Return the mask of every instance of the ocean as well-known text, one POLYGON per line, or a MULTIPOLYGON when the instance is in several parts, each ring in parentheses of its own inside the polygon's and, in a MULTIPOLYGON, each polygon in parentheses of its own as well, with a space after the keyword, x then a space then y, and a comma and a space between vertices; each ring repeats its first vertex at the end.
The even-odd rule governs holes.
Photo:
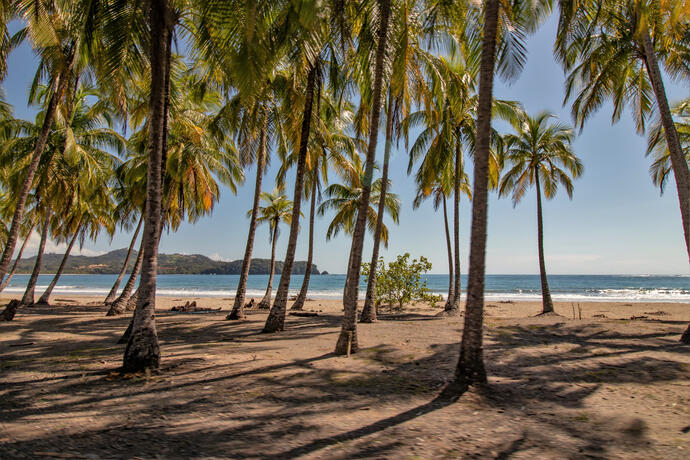
MULTIPOLYGON (((690 275, 669 276, 587 275, 549 275, 549 283, 553 299, 557 301, 617 301, 640 302, 690 302, 690 275)), ((187 297, 205 296, 233 297, 240 275, 158 275, 157 294, 164 296, 187 297)), ((540 280, 538 275, 486 275, 486 300, 540 300, 540 280)), ((75 294, 106 296, 115 280, 116 275, 85 275, 67 274, 62 276, 59 283, 53 292, 53 297, 75 294)), ((308 297, 326 299, 342 297, 345 275, 312 275, 308 297)), ((268 280, 268 275, 250 275, 248 282, 248 297, 263 297, 268 280)), ((431 292, 445 296, 448 288, 448 275, 428 275, 424 277, 431 292)), ((29 275, 15 275, 5 293, 19 294, 24 291, 29 275)), ((40 275, 35 295, 40 295, 52 279, 52 275, 40 275)), ((303 275, 292 275, 289 295, 297 293, 302 283, 303 275)), ((279 282, 279 274, 274 277, 274 295, 279 282)), ((360 296, 363 297, 366 286, 363 281, 360 286, 360 296)), ((463 293, 467 281, 463 275, 463 293)))

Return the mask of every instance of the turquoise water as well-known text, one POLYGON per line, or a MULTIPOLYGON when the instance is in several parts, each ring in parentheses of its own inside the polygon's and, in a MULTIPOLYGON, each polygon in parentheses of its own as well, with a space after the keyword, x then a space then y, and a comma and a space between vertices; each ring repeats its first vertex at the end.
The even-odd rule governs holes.
MULTIPOLYGON (((671 276, 578 275, 550 275, 549 283, 554 300, 573 301, 617 300, 634 301, 673 301, 690 302, 690 275, 671 276)), ((230 297, 234 295, 240 275, 158 275, 157 294, 168 296, 203 296, 230 297)), ((539 275, 486 275, 486 298, 492 300, 536 300, 541 299, 539 275)), ((116 275, 63 275, 53 295, 77 294, 106 295, 115 281, 116 275)), ((312 275, 310 283, 309 298, 340 298, 342 294, 346 275, 312 275)), ((250 275, 248 283, 248 296, 263 296, 268 280, 268 275, 250 275)), ((448 291, 448 275, 426 275, 425 279, 431 291, 443 295, 448 291)), ((20 293, 24 291, 29 275, 15 275, 5 293, 20 293)), ((291 277, 290 294, 296 294, 302 283, 303 275, 295 275, 291 277)), ((40 275, 36 292, 38 296, 52 279, 52 275, 40 275)), ((276 275, 274 282, 274 292, 278 285, 280 275, 276 275)), ((364 294, 365 286, 363 282, 360 286, 360 297, 364 294)), ((462 276, 463 290, 466 283, 466 277, 462 276)))

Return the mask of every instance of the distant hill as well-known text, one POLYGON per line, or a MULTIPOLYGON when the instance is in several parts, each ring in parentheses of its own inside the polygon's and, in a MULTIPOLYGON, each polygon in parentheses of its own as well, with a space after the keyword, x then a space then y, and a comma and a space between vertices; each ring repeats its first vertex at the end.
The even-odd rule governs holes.
MULTIPOLYGON (((164 274, 240 274, 242 259, 230 262, 215 261, 203 255, 197 254, 190 255, 180 254, 159 254, 159 273, 164 274)), ((126 256, 127 249, 118 249, 99 256, 69 256, 64 273, 85 274, 118 274, 126 256)), ((42 273, 54 273, 57 269, 63 256, 62 254, 44 254, 42 273)), ((252 259, 250 274, 269 274, 270 266, 270 259, 252 259)), ((35 261, 35 256, 20 260, 17 272, 27 274, 32 271, 35 261)), ((306 261, 296 261, 293 266, 292 274, 303 274, 306 269, 306 261)), ((134 251, 128 267, 128 271, 132 269, 138 252, 134 251)), ((283 266, 283 261, 276 261, 276 273, 281 274, 283 266)), ((319 274, 317 267, 314 263, 312 267, 312 274, 319 274)))

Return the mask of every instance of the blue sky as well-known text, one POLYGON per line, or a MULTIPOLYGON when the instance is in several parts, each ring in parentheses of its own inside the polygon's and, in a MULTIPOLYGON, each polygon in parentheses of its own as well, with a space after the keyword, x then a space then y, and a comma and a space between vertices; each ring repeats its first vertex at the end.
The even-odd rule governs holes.
MULTIPOLYGON (((663 197, 652 184, 648 172, 650 160, 645 158, 646 140, 636 134, 629 112, 616 125, 610 125, 611 106, 607 105, 590 119, 574 144, 574 150, 584 163, 584 175, 576 181, 573 201, 561 194, 544 205, 545 245, 548 272, 554 274, 689 274, 690 270, 684 244, 675 184, 671 181, 663 197)), ((198 253, 225 260, 239 259, 243 256, 248 224, 246 213, 252 204, 254 169, 247 169, 247 180, 235 196, 225 188, 212 215, 192 225, 185 224, 175 233, 163 234, 160 252, 198 253)), ((402 207, 399 226, 390 223, 390 246, 381 250, 387 260, 408 251, 415 257, 423 255, 433 262, 433 273, 448 273, 442 214, 434 212, 430 202, 413 211, 412 202, 415 193, 414 180, 406 175, 407 155, 402 142, 392 155, 391 168, 392 190, 400 196, 402 207)), ((536 230, 536 198, 533 190, 514 208, 510 199, 499 199, 492 193, 489 206, 489 232, 487 254, 487 272, 497 274, 538 273, 536 230)), ((546 109, 557 114, 562 121, 571 122, 569 107, 562 107, 564 75, 551 54, 557 21, 553 15, 528 42, 529 58, 525 69, 518 80, 509 85, 496 80, 495 97, 521 101, 531 115, 546 109)), ((3 83, 7 101, 15 106, 15 116, 32 119, 34 110, 26 106, 28 90, 37 62, 29 47, 25 45, 10 55, 8 76, 3 83)), ((337 273, 345 272, 351 239, 342 235, 328 242, 325 238, 329 215, 316 222, 315 262, 321 270, 337 273)), ((107 236, 87 243, 82 251, 86 255, 128 246, 130 235, 119 233, 111 240, 107 236)), ((469 239, 470 203, 461 202, 461 228, 462 272, 466 273, 469 239)), ((688 82, 674 83, 666 79, 667 93, 672 103, 688 96, 688 82)), ((254 257, 269 257, 268 227, 259 227, 254 257)), ((297 260, 306 259, 306 221, 297 249, 297 260)), ((278 167, 274 160, 264 180, 265 188, 270 188, 278 167)), ((280 260, 284 254, 288 232, 286 226, 280 238, 277 253, 280 260)), ((59 252, 65 247, 50 242, 48 252, 59 252)), ((38 239, 34 237, 26 253, 35 252, 38 239)), ((365 259, 370 258, 371 242, 369 237, 365 249, 365 259)), ((383 142, 379 141, 379 159, 382 155, 383 142)))

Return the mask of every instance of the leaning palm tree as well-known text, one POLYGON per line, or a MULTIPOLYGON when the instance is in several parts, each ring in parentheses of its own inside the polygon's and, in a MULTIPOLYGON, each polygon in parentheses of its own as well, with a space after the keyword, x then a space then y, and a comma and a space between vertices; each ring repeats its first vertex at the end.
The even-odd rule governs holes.
MULTIPOLYGON (((664 193, 664 188, 673 170, 670 150, 668 148, 665 137, 662 133, 663 128, 659 122, 652 127, 648 141, 648 149, 647 154, 653 154, 653 161, 650 167, 650 172, 654 184, 660 188, 661 193, 664 193)), ((686 162, 690 165, 690 100, 685 100, 678 104, 673 111, 676 119, 675 123, 681 145, 686 162)), ((690 344, 690 324, 681 337, 681 343, 690 344)))
POLYGON ((690 170, 684 155, 667 98, 660 68, 660 62, 668 74, 677 78, 688 78, 690 71, 687 64, 688 46, 687 25, 690 18, 687 2, 625 0, 588 0, 584 1, 561 0, 559 26, 555 52, 568 74, 566 82, 566 100, 573 98, 572 113, 579 127, 610 98, 614 104, 612 123, 619 119, 626 105, 632 109, 638 132, 643 133, 650 112, 657 108, 667 146, 678 195, 687 254, 690 260, 690 170))
POLYGON ((555 313, 547 279, 544 254, 543 233, 542 186, 544 198, 549 199, 554 197, 560 183, 571 199, 573 190, 572 179, 582 175, 583 166, 572 150, 573 131, 571 127, 560 123, 548 123, 554 115, 547 112, 543 112, 534 117, 525 114, 522 120, 514 125, 515 133, 505 136, 505 159, 508 169, 501 179, 499 190, 500 197, 511 194, 514 206, 522 199, 530 186, 535 186, 537 202, 538 251, 543 306, 542 315, 555 313))
POLYGON ((271 192, 265 192, 261 193, 261 198, 266 204, 259 208, 259 215, 257 219, 258 223, 265 222, 269 222, 269 240, 271 243, 271 255, 269 279, 265 294, 262 300, 258 303, 258 308, 268 309, 270 306, 273 280, 275 269, 275 252, 277 241, 279 234, 279 226, 281 222, 285 223, 289 225, 292 221, 293 203, 284 195, 280 189, 276 189, 271 192))
POLYGON ((32 153, 31 160, 22 177, 22 181, 17 190, 16 205, 2 256, 0 256, 0 278, 4 277, 14 252, 27 200, 34 185, 34 179, 47 143, 52 127, 57 115, 57 109, 69 87, 86 64, 80 58, 84 56, 85 43, 82 36, 76 32, 83 25, 84 17, 73 4, 62 2, 44 2, 29 0, 12 2, 16 14, 26 21, 26 29, 17 34, 21 37, 30 36, 34 47, 41 56, 38 70, 31 90, 30 101, 34 101, 38 82, 45 76, 49 82, 49 95, 46 99, 45 115, 41 121, 41 126, 32 153))
POLYGON ((335 353, 341 355, 351 352, 357 352, 359 347, 356 326, 358 291, 360 278, 363 246, 372 189, 372 182, 378 139, 378 133, 382 102, 384 71, 388 46, 389 25, 391 16, 392 0, 379 0, 378 5, 378 24, 376 42, 376 50, 370 103, 371 109, 371 115, 369 123, 369 140, 367 149, 361 197, 352 231, 352 241, 343 296, 344 315, 340 333, 335 348, 335 353))

